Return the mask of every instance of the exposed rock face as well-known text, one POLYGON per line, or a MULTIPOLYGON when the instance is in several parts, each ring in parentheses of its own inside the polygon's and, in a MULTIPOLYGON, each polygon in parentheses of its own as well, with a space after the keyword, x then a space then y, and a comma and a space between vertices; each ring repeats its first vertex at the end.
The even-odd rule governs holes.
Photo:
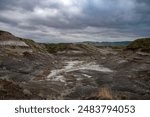
POLYGON ((24 42, 20 40, 18 39, 20 38, 15 37, 15 36, 8 32, 2 31, 0 31, 0 46, 19 46, 28 47, 28 45, 24 42))
POLYGON ((13 40, 17 41, 18 40, 19 42, 19 39, 10 33, 5 31, 0 31, 0 41, 13 40))
POLYGON ((17 46, 28 47, 27 43, 26 45, 25 42, 20 41, 17 41, 13 40, 15 41, 11 40, 6 40, 8 41, 0 41, 0 45, 3 46, 17 46))

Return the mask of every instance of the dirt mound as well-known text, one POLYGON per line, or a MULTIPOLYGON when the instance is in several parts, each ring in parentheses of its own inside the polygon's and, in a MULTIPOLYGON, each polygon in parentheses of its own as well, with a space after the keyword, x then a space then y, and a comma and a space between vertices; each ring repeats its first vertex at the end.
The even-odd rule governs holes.
POLYGON ((22 88, 15 84, 9 81, 3 80, 0 79, 0 99, 29 99, 29 95, 24 93, 22 88))
POLYGON ((11 46, 16 47, 28 47, 28 45, 23 41, 22 41, 17 37, 8 32, 4 31, 0 31, 0 46, 8 46, 6 47, 10 46, 13 47, 11 46))
POLYGON ((0 31, 0 41, 11 40, 17 40, 15 41, 19 40, 19 39, 10 33, 5 31, 0 31))

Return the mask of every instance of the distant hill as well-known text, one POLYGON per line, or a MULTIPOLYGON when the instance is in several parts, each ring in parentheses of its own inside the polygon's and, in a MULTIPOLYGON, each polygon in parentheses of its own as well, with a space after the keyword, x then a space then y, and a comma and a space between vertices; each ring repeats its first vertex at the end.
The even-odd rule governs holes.
POLYGON ((139 50, 146 51, 150 51, 150 38, 141 38, 143 39, 138 39, 134 41, 126 47, 128 48, 126 49, 131 50, 139 50))
POLYGON ((82 43, 86 44, 90 44, 96 46, 125 46, 129 45, 132 41, 127 41, 113 42, 95 42, 87 41, 82 43))
POLYGON ((17 37, 10 33, 5 31, 1 31, 0 29, 0 46, 7 47, 20 48, 24 48, 29 49, 33 51, 47 52, 51 53, 55 53, 59 51, 70 50, 79 50, 84 48, 84 49, 89 47, 100 46, 110 46, 119 47, 123 47, 127 46, 126 49, 131 50, 137 50, 139 49, 143 51, 150 51, 150 38, 146 38, 138 39, 132 42, 133 41, 128 41, 110 42, 96 42, 88 41, 77 43, 72 44, 70 43, 49 44, 41 43, 34 42, 34 41, 29 39, 25 39, 17 37))

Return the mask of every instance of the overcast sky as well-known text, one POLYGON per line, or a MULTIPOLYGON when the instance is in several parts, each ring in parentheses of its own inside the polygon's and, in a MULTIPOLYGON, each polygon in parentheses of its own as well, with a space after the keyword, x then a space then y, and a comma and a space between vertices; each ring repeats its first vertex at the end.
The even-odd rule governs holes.
POLYGON ((133 40, 140 37, 150 37, 150 0, 0 0, 0 30, 8 31, 18 36, 26 38, 30 38, 40 42, 69 42, 90 41, 116 41, 129 40, 133 40))

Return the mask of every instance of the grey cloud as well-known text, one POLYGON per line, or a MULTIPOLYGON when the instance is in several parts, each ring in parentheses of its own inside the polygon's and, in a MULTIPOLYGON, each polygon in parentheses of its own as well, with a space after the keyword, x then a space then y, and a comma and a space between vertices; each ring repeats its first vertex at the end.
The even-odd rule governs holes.
POLYGON ((65 41, 73 42, 76 41, 92 40, 97 41, 112 40, 116 41, 122 39, 128 40, 133 39, 137 37, 148 37, 150 28, 150 0, 69 0, 41 0, 43 1, 35 0, 29 0, 31 1, 23 0, 0 0, 0 23, 2 23, 1 30, 5 29, 18 35, 24 37, 37 39, 37 41, 46 42, 55 40, 60 42, 65 41), (15 27, 13 30, 12 26, 15 27))

